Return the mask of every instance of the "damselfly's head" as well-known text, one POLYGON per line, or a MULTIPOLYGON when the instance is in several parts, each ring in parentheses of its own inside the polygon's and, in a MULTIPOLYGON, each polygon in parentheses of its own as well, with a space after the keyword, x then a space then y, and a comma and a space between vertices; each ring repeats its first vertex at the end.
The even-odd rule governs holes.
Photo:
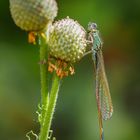
POLYGON ((91 32, 97 30, 97 24, 92 22, 89 22, 88 25, 88 31, 91 32))

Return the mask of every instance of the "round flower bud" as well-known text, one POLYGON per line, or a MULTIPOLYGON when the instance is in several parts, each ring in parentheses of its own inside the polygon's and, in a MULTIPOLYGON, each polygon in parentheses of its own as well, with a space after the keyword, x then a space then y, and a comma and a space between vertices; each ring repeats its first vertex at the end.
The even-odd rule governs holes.
POLYGON ((65 61, 74 63, 75 62, 81 59, 84 54, 86 47, 86 33, 83 27, 77 22, 72 19, 66 18, 67 19, 63 19, 54 23, 51 30, 50 31, 49 42, 50 54, 56 58, 58 58, 65 61))
POLYGON ((53 21, 57 14, 57 4, 55 0, 10 0, 10 9, 12 17, 16 25, 20 27, 22 29, 28 31, 39 31, 44 29, 47 25, 49 21, 53 21))

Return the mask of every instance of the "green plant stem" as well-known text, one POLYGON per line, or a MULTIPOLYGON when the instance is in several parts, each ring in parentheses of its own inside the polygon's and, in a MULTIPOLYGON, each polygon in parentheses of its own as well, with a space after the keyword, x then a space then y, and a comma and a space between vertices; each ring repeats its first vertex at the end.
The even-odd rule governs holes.
POLYGON ((41 35, 39 35, 39 39, 40 55, 40 71, 41 87, 41 106, 42 110, 41 115, 41 123, 43 123, 44 119, 45 113, 47 109, 49 97, 48 92, 48 72, 47 68, 48 54, 48 49, 47 45, 46 38, 45 38, 41 35))
POLYGON ((51 126, 53 116, 55 109, 57 99, 58 95, 59 88, 60 84, 60 78, 55 74, 57 73, 54 73, 52 82, 52 86, 50 94, 49 102, 47 110, 45 114, 44 122, 41 128, 40 137, 39 135, 39 140, 48 140, 50 128, 51 126))

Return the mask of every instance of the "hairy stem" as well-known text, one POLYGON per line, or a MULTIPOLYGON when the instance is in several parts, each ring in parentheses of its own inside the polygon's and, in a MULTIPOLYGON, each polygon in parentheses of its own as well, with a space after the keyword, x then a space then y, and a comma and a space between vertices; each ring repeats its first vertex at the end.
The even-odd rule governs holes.
POLYGON ((40 133, 39 140, 48 140, 50 128, 51 126, 53 116, 55 109, 57 99, 58 95, 59 88, 60 84, 60 78, 55 74, 57 73, 54 73, 52 82, 52 86, 50 94, 49 102, 48 107, 45 113, 43 124, 41 127, 41 131, 40 133))
POLYGON ((39 35, 39 39, 40 53, 40 70, 41 86, 41 105, 42 109, 41 118, 41 124, 43 124, 45 113, 47 109, 49 97, 48 92, 48 72, 47 68, 48 54, 48 49, 47 45, 46 38, 41 35, 39 35))

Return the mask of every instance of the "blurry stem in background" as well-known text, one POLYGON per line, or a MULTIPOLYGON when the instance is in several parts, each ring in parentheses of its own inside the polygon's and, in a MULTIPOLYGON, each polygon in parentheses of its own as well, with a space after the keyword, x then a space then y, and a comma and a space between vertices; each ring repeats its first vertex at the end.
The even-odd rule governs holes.
POLYGON ((58 95, 59 88, 60 84, 60 78, 56 75, 55 71, 53 76, 52 83, 52 89, 51 87, 49 102, 47 110, 46 110, 43 123, 41 127, 41 131, 40 133, 39 140, 46 140, 50 139, 49 136, 50 129, 52 121, 53 116, 55 109, 57 99, 58 95))

